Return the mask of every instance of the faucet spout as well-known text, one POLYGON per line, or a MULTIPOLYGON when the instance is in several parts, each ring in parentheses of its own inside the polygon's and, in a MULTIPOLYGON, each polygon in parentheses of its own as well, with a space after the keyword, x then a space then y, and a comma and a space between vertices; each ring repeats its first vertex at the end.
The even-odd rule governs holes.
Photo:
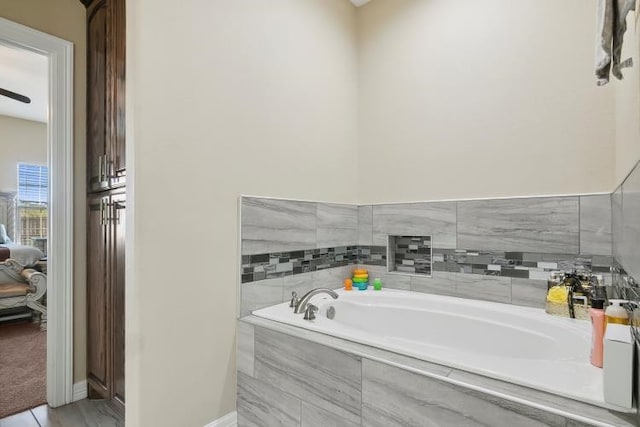
POLYGON ((339 296, 336 292, 330 289, 326 288, 317 288, 308 292, 302 296, 296 306, 295 305, 294 313, 298 314, 304 312, 309 301, 312 297, 318 294, 325 293, 329 295, 334 299, 337 299, 339 296))

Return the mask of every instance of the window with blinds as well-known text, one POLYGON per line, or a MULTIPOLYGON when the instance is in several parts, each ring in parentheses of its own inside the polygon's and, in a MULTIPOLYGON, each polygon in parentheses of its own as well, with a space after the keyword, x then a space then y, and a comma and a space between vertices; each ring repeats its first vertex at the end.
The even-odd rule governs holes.
POLYGON ((46 249, 46 240, 48 232, 47 228, 48 224, 48 188, 49 182, 48 167, 39 165, 25 164, 18 164, 18 192, 17 197, 18 207, 17 211, 18 217, 18 235, 16 240, 21 244, 42 247, 44 241, 44 246, 46 249))

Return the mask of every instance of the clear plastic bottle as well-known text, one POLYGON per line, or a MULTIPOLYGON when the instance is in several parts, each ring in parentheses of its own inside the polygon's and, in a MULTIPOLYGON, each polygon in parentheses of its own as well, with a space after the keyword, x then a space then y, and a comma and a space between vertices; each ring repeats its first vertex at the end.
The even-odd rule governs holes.
POLYGON ((605 312, 606 324, 618 324, 629 325, 629 317, 626 308, 621 305, 628 302, 626 300, 618 299, 611 299, 608 301, 612 304, 607 307, 605 312))

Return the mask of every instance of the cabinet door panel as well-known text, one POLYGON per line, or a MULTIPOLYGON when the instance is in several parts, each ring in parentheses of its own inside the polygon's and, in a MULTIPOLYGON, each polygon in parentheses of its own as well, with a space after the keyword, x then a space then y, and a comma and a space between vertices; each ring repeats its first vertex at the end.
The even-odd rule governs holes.
POLYGON ((113 316, 114 338, 113 352, 114 356, 114 397, 124 404, 125 354, 125 240, 126 220, 125 216, 126 208, 126 195, 120 194, 112 196, 112 210, 113 214, 112 227, 113 231, 112 260, 110 267, 112 277, 111 284, 113 288, 113 316))
POLYGON ((108 241, 107 228, 105 224, 105 208, 108 204, 108 197, 95 196, 88 199, 87 226, 87 307, 87 360, 88 378, 92 389, 103 397, 108 397, 110 379, 109 330, 108 312, 109 308, 109 293, 107 277, 107 255, 108 241))
POLYGON ((104 1, 96 2, 88 11, 87 46, 87 166, 88 190, 95 190, 104 186, 104 175, 107 147, 107 64, 108 52, 107 29, 109 18, 108 2, 104 1))
POLYGON ((113 163, 111 171, 113 184, 123 184, 126 176, 126 157, 125 134, 125 75, 126 71, 125 67, 126 45, 126 23, 125 0, 112 0, 113 6, 114 45, 112 54, 114 63, 113 68, 114 72, 113 85, 114 100, 113 105, 113 123, 112 158, 113 163))

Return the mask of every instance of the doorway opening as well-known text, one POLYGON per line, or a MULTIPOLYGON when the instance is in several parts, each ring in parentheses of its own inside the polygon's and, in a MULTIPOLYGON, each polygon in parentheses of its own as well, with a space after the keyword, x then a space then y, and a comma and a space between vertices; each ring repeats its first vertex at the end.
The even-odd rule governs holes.
MULTIPOLYGON (((21 316, 37 321, 37 331, 46 329, 46 402, 53 407, 71 403, 73 399, 73 236, 73 139, 72 99, 73 93, 73 43, 4 19, 0 18, 0 49, 41 60, 45 64, 46 98, 44 111, 46 152, 45 162, 23 155, 23 160, 17 162, 15 171, 16 191, 8 191, 7 212, 2 216, 2 202, 0 197, 0 240, 21 246, 36 248, 38 260, 27 259, 15 260, 22 250, 10 248, 5 260, 0 254, 0 284, 12 280, 16 285, 15 295, 5 294, 5 298, 14 298, 16 318, 8 321, 17 323, 21 316), (14 236, 2 236, 2 224, 11 222, 9 229, 14 236), (28 300, 22 308, 19 301, 21 296, 28 300), (41 296, 43 282, 47 291, 41 296)), ((0 96, 29 106, 29 89, 5 87, 0 76, 0 96)), ((5 251, 1 247, 8 244, 0 242, 0 252, 5 251)), ((0 319, 3 314, 0 301, 0 319)), ((0 181, 0 192, 4 185, 0 181)), ((32 95, 34 102, 38 96, 32 95)), ((3 139, 2 144, 10 143, 3 139)), ((11 149, 3 146, 3 150, 11 149)))

